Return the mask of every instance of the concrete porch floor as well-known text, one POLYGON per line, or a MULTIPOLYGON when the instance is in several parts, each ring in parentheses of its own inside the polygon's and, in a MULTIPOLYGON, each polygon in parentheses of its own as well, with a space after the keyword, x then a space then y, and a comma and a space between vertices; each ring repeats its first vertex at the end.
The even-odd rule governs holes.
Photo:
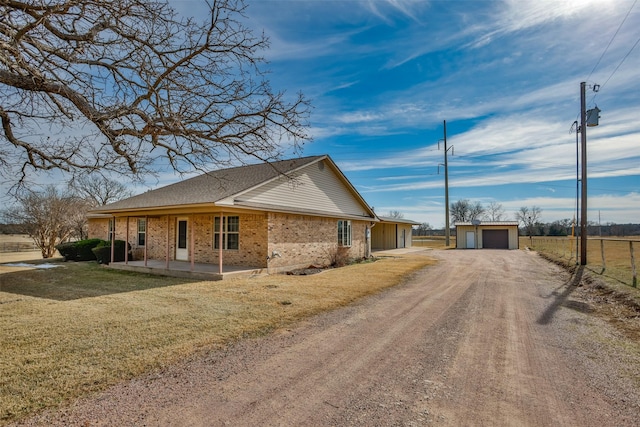
MULTIPOLYGON (((143 261, 118 262, 111 263, 105 267, 109 268, 127 271, 133 271, 141 273, 167 276, 193 279, 200 280, 222 280, 226 278, 242 276, 246 277, 269 274, 269 268, 244 266, 240 267, 234 266, 223 265, 223 271, 220 275, 218 264, 195 263, 192 270, 191 262, 185 261, 170 261, 168 269, 165 261, 157 260, 148 260, 146 267, 143 261)), ((416 247, 398 249, 373 251, 372 256, 379 257, 398 256, 403 254, 428 250, 428 248, 416 247)), ((272 273, 278 272, 278 269, 273 269, 272 273)))
POLYGON ((243 267, 227 266, 223 265, 223 271, 220 275, 218 264, 214 264, 196 263, 192 266, 190 262, 182 261, 170 261, 168 269, 165 261, 155 260, 148 260, 146 267, 144 261, 113 262, 105 267, 119 270, 166 276, 194 279, 203 280, 221 280, 232 277, 261 275, 268 274, 267 268, 255 267, 243 267))

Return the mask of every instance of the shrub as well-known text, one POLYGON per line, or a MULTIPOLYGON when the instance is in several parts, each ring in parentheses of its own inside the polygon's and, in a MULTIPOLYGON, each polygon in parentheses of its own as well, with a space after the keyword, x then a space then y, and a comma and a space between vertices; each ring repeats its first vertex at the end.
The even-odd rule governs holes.
POLYGON ((84 261, 97 260, 92 250, 94 248, 100 244, 104 242, 104 240, 96 238, 83 240, 76 242, 76 248, 77 254, 76 261, 84 261))
POLYGON ((336 245, 331 248, 327 251, 328 259, 331 267, 343 267, 351 263, 353 261, 349 256, 349 247, 338 246, 336 245))
POLYGON ((89 239, 72 242, 67 242, 57 245, 56 248, 64 258, 65 261, 87 261, 96 259, 92 251, 92 249, 102 242, 103 240, 95 238, 93 239, 89 239))
MULTIPOLYGON (((95 257, 100 264, 109 264, 111 261, 111 241, 101 241, 96 247, 92 249, 92 251, 95 257)), ((120 262, 124 261, 125 257, 125 246, 130 253, 131 245, 122 240, 114 240, 114 262, 120 262)))
POLYGON ((77 257, 76 242, 67 242, 56 245, 56 248, 62 256, 64 261, 75 261, 77 257))

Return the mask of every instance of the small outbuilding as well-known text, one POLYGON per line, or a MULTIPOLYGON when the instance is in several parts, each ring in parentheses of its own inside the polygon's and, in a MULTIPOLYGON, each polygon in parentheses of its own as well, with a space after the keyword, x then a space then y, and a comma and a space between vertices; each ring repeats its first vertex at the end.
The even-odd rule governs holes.
POLYGON ((518 221, 479 221, 461 222, 456 224, 456 249, 519 249, 518 221))
POLYGON ((408 248, 412 247, 412 227, 421 223, 402 218, 395 218, 378 216, 379 222, 374 225, 371 229, 371 240, 372 250, 383 250, 403 248, 408 248))

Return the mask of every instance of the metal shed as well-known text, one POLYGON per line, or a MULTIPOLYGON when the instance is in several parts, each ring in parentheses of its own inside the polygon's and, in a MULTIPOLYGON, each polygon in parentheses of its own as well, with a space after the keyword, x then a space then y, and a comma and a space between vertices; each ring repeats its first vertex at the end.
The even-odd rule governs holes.
POLYGON ((382 250, 402 248, 408 248, 412 247, 412 226, 419 225, 419 223, 408 219, 384 217, 378 216, 379 222, 371 230, 371 244, 373 250, 382 250))
POLYGON ((519 249, 518 230, 518 221, 474 221, 472 222, 462 222, 456 224, 456 249, 519 249))

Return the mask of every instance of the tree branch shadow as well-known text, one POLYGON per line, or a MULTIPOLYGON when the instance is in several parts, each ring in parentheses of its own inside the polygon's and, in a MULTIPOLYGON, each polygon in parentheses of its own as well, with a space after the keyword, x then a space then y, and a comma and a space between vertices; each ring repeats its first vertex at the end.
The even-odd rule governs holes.
POLYGON ((0 292, 19 296, 40 298, 56 301, 68 301, 166 287, 192 282, 193 280, 177 278, 154 276, 132 272, 127 272, 105 269, 91 263, 71 263, 67 269, 59 268, 44 270, 35 269, 12 272, 0 273, 0 292))

